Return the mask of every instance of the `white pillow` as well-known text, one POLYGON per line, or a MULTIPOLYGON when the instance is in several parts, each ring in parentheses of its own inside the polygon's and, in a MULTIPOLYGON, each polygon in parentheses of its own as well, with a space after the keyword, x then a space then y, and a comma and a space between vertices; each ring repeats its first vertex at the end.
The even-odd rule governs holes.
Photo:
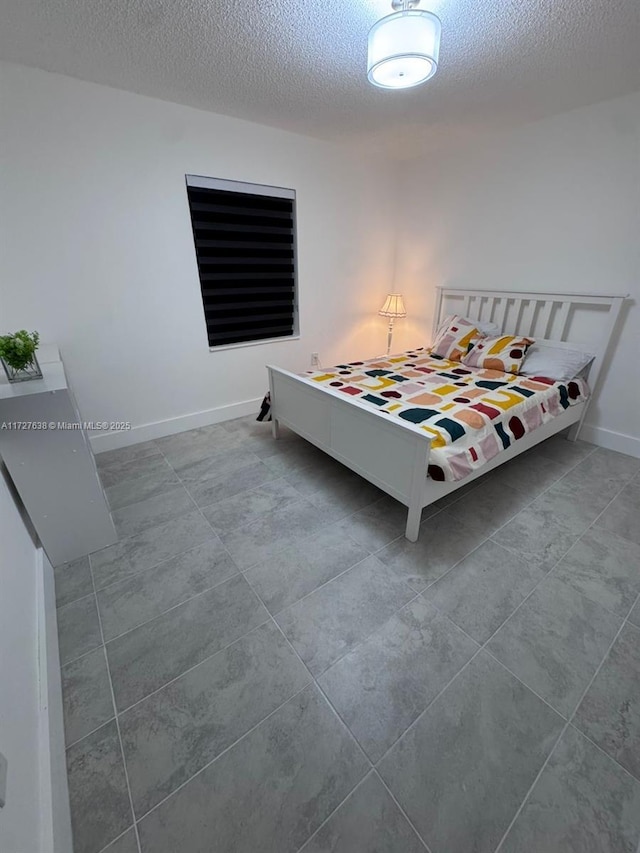
POLYGON ((526 376, 540 376, 559 381, 567 381, 574 378, 591 363, 595 356, 591 353, 587 353, 582 351, 553 345, 554 344, 538 341, 529 348, 519 374, 526 376))
MULTIPOLYGON (((501 334, 501 329, 496 323, 471 319, 458 315, 467 323, 475 327, 485 336, 495 336, 501 334)), ((437 330, 438 335, 446 326, 451 317, 447 316, 441 323, 437 330)))
POLYGON ((499 325, 495 323, 487 321, 476 320, 472 321, 482 334, 488 337, 492 337, 497 336, 501 334, 501 329, 499 325))

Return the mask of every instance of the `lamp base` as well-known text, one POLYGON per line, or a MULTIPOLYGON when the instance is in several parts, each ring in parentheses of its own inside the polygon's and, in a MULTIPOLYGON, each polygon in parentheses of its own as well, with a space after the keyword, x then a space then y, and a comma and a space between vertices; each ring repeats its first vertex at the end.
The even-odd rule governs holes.
POLYGON ((388 329, 387 347, 387 351, 386 353, 387 357, 389 356, 391 347, 393 332, 393 328, 394 318, 390 318, 388 329))

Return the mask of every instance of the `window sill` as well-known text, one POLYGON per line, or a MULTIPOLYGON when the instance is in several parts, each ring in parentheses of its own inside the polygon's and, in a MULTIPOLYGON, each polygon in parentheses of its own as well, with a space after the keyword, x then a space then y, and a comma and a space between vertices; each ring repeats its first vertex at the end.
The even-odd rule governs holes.
POLYGON ((255 341, 241 342, 232 344, 213 347, 209 347, 210 353, 253 346, 285 342, 295 340, 300 340, 300 334, 275 338, 271 338, 255 341))

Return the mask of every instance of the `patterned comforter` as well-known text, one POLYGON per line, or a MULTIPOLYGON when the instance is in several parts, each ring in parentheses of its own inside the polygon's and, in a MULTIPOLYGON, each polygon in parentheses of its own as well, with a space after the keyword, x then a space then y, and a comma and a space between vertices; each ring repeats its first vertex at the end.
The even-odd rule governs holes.
POLYGON ((429 476, 436 480, 458 481, 462 479, 526 434, 552 419, 570 406, 588 399, 589 391, 586 381, 578 378, 564 383, 541 378, 529 378, 482 368, 473 368, 431 355, 428 349, 422 348, 386 358, 338 365, 328 370, 308 372, 302 375, 309 381, 342 393, 366 406, 370 406, 415 425, 432 438, 429 469, 429 476))

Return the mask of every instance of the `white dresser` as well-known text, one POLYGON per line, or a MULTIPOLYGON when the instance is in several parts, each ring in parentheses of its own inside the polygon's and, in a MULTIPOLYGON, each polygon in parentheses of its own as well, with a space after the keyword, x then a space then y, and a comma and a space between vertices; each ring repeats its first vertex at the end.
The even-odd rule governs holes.
POLYGON ((55 346, 43 346, 37 351, 44 379, 9 384, 0 367, 0 454, 50 562, 54 567, 114 543, 117 538, 107 502, 86 433, 83 428, 64 428, 69 425, 82 423, 73 395, 68 385, 63 364, 55 346))

